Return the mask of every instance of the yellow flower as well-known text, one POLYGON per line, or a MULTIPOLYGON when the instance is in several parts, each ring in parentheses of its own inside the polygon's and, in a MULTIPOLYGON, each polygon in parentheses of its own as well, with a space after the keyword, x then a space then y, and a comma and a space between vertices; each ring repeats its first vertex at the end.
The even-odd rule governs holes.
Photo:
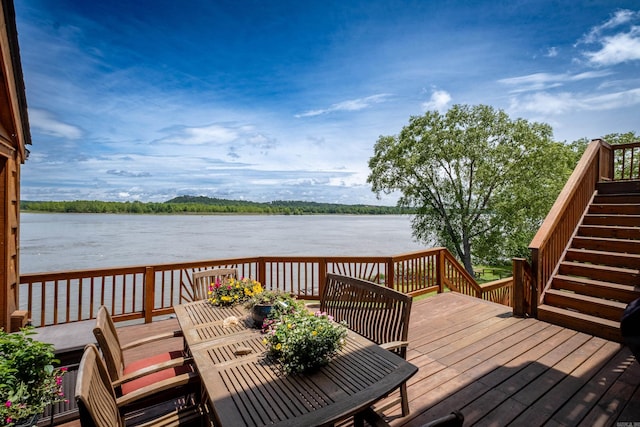
POLYGON ((278 343, 275 347, 276 350, 280 350, 282 347, 281 343, 278 343))
POLYGON ((315 331, 312 331, 311 335, 314 336, 315 336, 319 333, 318 332, 314 330, 315 331))

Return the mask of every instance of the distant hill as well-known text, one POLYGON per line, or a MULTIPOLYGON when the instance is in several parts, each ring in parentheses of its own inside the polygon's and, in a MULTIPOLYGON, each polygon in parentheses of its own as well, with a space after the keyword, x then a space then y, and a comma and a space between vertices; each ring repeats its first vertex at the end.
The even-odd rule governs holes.
POLYGON ((239 200, 234 200, 184 195, 172 199, 162 203, 150 202, 116 202, 94 201, 21 201, 20 207, 23 212, 44 212, 93 213, 129 213, 152 214, 268 214, 291 215, 326 214, 408 214, 414 212, 408 209, 386 206, 364 205, 351 205, 298 201, 284 201, 258 202, 239 200))

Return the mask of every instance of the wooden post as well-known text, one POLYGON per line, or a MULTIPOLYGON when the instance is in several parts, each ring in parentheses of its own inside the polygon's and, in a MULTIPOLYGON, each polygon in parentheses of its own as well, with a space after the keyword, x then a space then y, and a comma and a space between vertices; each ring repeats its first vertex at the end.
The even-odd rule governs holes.
POLYGON ((386 270, 387 274, 385 279, 386 287, 393 289, 395 289, 395 264, 393 258, 388 258, 386 262, 386 270))
POLYGON ((539 294, 542 290, 543 285, 541 282, 541 270, 542 268, 540 260, 540 254, 538 249, 532 249, 531 252, 532 257, 531 274, 532 274, 530 290, 530 302, 529 313, 532 317, 537 318, 537 310, 539 294))
POLYGON ((321 258, 319 262, 319 289, 318 291, 320 298, 323 294, 326 282, 327 268, 327 262, 326 258, 321 258))
POLYGON ((443 250, 442 249, 437 252, 436 273, 436 282, 438 285, 438 293, 444 293, 444 279, 445 275, 444 271, 445 267, 444 256, 443 250))
POLYGON ((153 314, 155 298, 155 271, 153 267, 145 267, 145 282, 144 309, 144 313, 145 323, 151 323, 153 320, 153 314))
POLYGON ((524 266, 524 259, 520 258, 514 258, 512 261, 513 287, 513 315, 519 317, 525 317, 525 289, 524 266))
POLYGON ((255 279, 258 281, 266 288, 266 263, 264 258, 262 257, 261 257, 257 259, 258 264, 257 268, 258 268, 257 274, 259 276, 255 279))

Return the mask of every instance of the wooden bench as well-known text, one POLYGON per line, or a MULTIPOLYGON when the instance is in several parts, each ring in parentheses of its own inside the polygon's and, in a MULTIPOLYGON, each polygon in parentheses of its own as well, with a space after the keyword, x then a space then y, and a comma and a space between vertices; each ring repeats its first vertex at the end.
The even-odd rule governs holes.
MULTIPOLYGON (((382 347, 394 352, 406 359, 408 332, 412 301, 412 297, 397 291, 369 281, 352 277, 333 274, 327 274, 325 285, 320 299, 320 311, 333 316, 336 321, 345 321, 350 329, 374 342, 382 347)), ((400 385, 400 399, 403 417, 409 413, 406 383, 400 385)))

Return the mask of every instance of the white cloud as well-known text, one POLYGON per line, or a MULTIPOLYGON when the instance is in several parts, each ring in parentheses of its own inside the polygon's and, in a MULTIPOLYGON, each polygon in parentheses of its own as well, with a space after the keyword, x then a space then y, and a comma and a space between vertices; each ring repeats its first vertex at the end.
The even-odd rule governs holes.
POLYGON ((556 47, 552 47, 548 49, 546 56, 551 58, 556 57, 558 56, 559 52, 557 48, 556 47))
POLYGON ((635 19, 640 16, 640 12, 636 12, 628 9, 623 9, 615 12, 611 18, 600 25, 592 28, 589 33, 584 36, 578 43, 594 43, 599 40, 603 31, 612 29, 631 22, 635 19))
POLYGON ((557 115, 571 112, 588 111, 596 111, 609 110, 640 105, 640 88, 636 88, 629 90, 605 94, 595 95, 588 95, 565 92, 552 94, 547 92, 541 92, 521 97, 515 97, 511 99, 510 109, 515 111, 536 113, 548 115, 557 115))
POLYGON ((81 138, 83 133, 80 128, 57 120, 51 113, 40 109, 29 109, 29 117, 30 125, 44 134, 52 136, 75 140, 81 138))
POLYGON ((171 135, 158 141, 164 143, 184 145, 222 144, 230 143, 238 138, 238 129, 230 126, 225 126, 218 124, 207 125, 209 126, 197 127, 181 127, 171 130, 171 135))
POLYGON ((427 111, 430 110, 436 110, 441 111, 445 110, 448 105, 452 99, 451 95, 447 92, 443 90, 433 90, 431 95, 429 101, 424 102, 422 105, 423 110, 427 111))
POLYGON ((592 64, 605 66, 617 64, 631 61, 640 60, 640 27, 634 25, 629 32, 623 33, 608 37, 604 37, 601 42, 602 46, 600 50, 593 52, 586 52, 585 55, 592 64))
POLYGON ((633 25, 634 21, 640 21, 640 11, 634 11, 625 9, 616 11, 611 18, 600 25, 592 28, 576 45, 585 44, 595 44, 600 45, 600 49, 593 51, 586 51, 583 54, 593 66, 607 66, 624 63, 631 61, 640 60, 640 26, 633 25), (629 26, 626 28, 619 28, 624 26, 629 26))
POLYGON ((514 87, 510 92, 515 93, 521 92, 547 90, 551 88, 558 87, 568 82, 575 82, 590 79, 605 77, 613 73, 607 70, 600 71, 592 71, 573 74, 567 73, 558 74, 554 73, 536 73, 528 75, 508 78, 498 80, 499 83, 514 87))
POLYGON ((326 109, 312 110, 299 114, 294 115, 297 118, 317 116, 339 111, 357 111, 365 109, 375 104, 384 102, 391 95, 382 93, 363 98, 343 101, 332 105, 326 109))

